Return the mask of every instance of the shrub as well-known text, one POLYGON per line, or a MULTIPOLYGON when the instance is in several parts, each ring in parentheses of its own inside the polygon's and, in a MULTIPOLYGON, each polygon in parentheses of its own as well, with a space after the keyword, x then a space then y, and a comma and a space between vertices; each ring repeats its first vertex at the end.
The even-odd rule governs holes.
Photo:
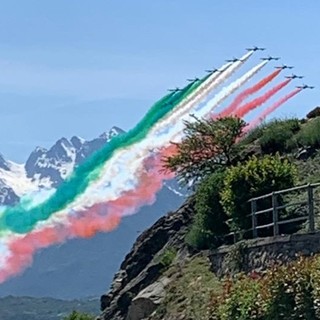
POLYGON ((213 295, 210 307, 211 313, 211 319, 218 320, 247 320, 251 319, 268 320, 285 320, 290 319, 295 320, 302 319, 311 320, 320 319, 319 287, 320 283, 319 258, 302 258, 287 265, 273 267, 267 271, 262 275, 256 274, 246 275, 240 274, 235 279, 228 278, 224 281, 223 292, 218 294, 213 295))
MULTIPOLYGON (((274 191, 292 187, 296 180, 296 173, 295 166, 286 159, 281 159, 278 154, 274 156, 265 156, 260 159, 255 156, 243 163, 240 163, 236 166, 231 167, 227 169, 223 188, 221 191, 221 203, 225 211, 232 220, 231 228, 236 231, 249 229, 251 226, 251 218, 247 216, 251 211, 249 200, 251 198, 266 194, 274 191)), ((270 203, 262 203, 262 206, 266 206, 271 207, 270 203)), ((266 209, 260 207, 257 209, 266 209)))
POLYGON ((177 250, 171 247, 170 248, 166 248, 157 258, 157 262, 161 263, 162 267, 166 269, 171 265, 177 254, 177 250))
POLYGON ((197 189, 195 196, 195 214, 193 223, 189 232, 187 235, 186 240, 189 245, 198 249, 205 249, 215 247, 221 243, 221 235, 228 233, 228 228, 226 224, 227 215, 225 214, 220 202, 220 192, 224 182, 225 172, 220 171, 215 173, 214 173, 202 182, 197 189))
POLYGON ((309 112, 306 116, 308 119, 315 118, 320 116, 320 108, 319 106, 315 108, 309 112))
POLYGON ((241 139, 241 144, 247 145, 252 143, 256 141, 263 135, 264 131, 268 124, 264 123, 261 123, 261 124, 253 128, 245 134, 242 140, 241 139))
POLYGON ((300 130, 300 123, 298 119, 289 119, 285 120, 275 120, 264 126, 263 133, 259 139, 259 143, 261 148, 262 153, 267 154, 283 153, 291 151, 297 147, 293 138, 296 133, 300 130))
POLYGON ((296 135, 296 140, 298 144, 303 146, 306 147, 311 146, 309 147, 319 148, 320 146, 320 118, 316 118, 311 120, 310 120, 306 123, 305 123, 300 132, 296 135))

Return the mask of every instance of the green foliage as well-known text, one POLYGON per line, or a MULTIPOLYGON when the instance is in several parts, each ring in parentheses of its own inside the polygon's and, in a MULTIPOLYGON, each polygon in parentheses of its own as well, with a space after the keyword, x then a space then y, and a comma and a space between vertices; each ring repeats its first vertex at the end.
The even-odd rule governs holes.
POLYGON ((161 306, 157 309, 156 314, 152 319, 157 320, 167 319, 166 315, 170 315, 170 319, 208 320, 208 309, 212 295, 220 293, 222 288, 219 280, 210 270, 210 264, 207 258, 202 256, 198 256, 189 261, 186 262, 182 268, 178 263, 165 272, 172 280, 166 289, 166 296, 161 306))
POLYGON ((252 143, 258 140, 263 135, 264 131, 268 124, 264 123, 262 123, 256 127, 252 129, 246 133, 241 141, 241 144, 247 145, 252 143))
POLYGON ((168 248, 167 248, 158 256, 156 260, 157 262, 162 264, 163 268, 167 269, 171 265, 177 254, 177 252, 175 248, 170 247, 168 248))
POLYGON ((263 303, 259 296, 262 289, 260 283, 242 275, 238 280, 234 282, 230 279, 225 280, 224 287, 224 291, 222 295, 215 299, 212 309, 213 314, 212 319, 227 320, 241 320, 262 319, 261 315, 263 308, 263 303))
POLYGON ((226 254, 225 259, 225 263, 228 267, 229 272, 232 274, 238 273, 242 271, 246 264, 246 254, 245 252, 247 247, 245 241, 241 241, 236 243, 229 247, 230 251, 226 254))
MULTIPOLYGON (((221 203, 225 211, 233 220, 231 226, 232 230, 246 230, 250 228, 251 224, 251 219, 247 216, 251 211, 249 199, 255 197, 269 193, 273 191, 288 188, 293 186, 296 180, 296 171, 295 166, 286 159, 281 159, 278 154, 274 156, 265 156, 260 159, 255 156, 243 163, 239 163, 237 166, 233 166, 227 169, 224 183, 224 187, 221 192, 221 203)), ((271 207, 269 202, 268 207, 271 207)))
POLYGON ((315 118, 320 116, 320 108, 319 106, 315 108, 309 112, 306 116, 308 119, 315 118))
POLYGON ((218 320, 247 320, 251 319, 268 320, 284 320, 291 319, 296 320, 300 319, 313 320, 320 319, 320 279, 319 258, 300 258, 300 259, 285 266, 276 266, 269 270, 264 274, 240 275, 234 279, 229 278, 225 280, 222 293, 214 295, 211 304, 211 319, 218 320))
POLYGON ((222 170, 212 174, 201 183, 197 189, 195 196, 195 214, 192 226, 186 237, 186 242, 193 247, 199 249, 206 249, 215 247, 221 243, 221 235, 227 234, 229 230, 226 223, 227 217, 220 203, 220 193, 222 186, 223 188, 225 174, 222 170))
POLYGON ((288 119, 284 120, 275 120, 267 124, 263 127, 261 136, 260 136, 258 141, 260 145, 262 153, 267 154, 283 153, 291 151, 297 147, 293 139, 294 135, 300 130, 300 123, 298 119, 288 119))
POLYGON ((186 184, 189 182, 196 183, 213 172, 222 167, 228 166, 238 160, 240 145, 236 143, 242 135, 245 124, 244 120, 234 117, 226 117, 226 118, 203 120, 197 119, 193 122, 185 122, 185 139, 180 143, 175 145, 177 149, 177 153, 164 159, 164 168, 169 171, 174 172, 182 184, 186 184))
POLYGON ((303 126, 301 130, 297 135, 295 138, 298 144, 303 146, 305 147, 310 146, 315 148, 319 148, 320 146, 320 118, 316 118, 311 120, 310 120, 306 123, 303 126))
POLYGON ((62 319, 65 320, 94 320, 94 316, 89 315, 89 314, 77 312, 78 311, 73 311, 70 315, 62 319))

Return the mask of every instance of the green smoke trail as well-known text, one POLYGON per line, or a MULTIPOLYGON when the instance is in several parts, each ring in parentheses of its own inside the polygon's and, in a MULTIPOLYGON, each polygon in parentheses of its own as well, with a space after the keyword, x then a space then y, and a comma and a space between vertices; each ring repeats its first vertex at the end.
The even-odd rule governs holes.
POLYGON ((60 186, 51 197, 35 207, 26 209, 22 204, 12 208, 7 208, 0 217, 0 231, 10 230, 14 232, 23 234, 27 233, 33 229, 37 222, 46 220, 55 212, 62 210, 73 201, 79 195, 84 192, 91 182, 99 177, 100 170, 107 160, 111 158, 116 149, 126 147, 142 140, 148 133, 152 127, 175 107, 179 103, 201 85, 210 75, 208 75, 203 78, 189 84, 180 91, 168 94, 153 105, 141 121, 131 130, 126 133, 115 137, 104 147, 89 157, 86 161, 76 168, 71 176, 65 181, 60 186))

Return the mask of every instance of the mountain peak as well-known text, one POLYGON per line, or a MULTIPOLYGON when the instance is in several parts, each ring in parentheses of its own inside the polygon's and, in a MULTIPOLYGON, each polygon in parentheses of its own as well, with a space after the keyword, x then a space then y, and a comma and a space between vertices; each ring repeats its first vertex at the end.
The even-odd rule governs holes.
POLYGON ((83 144, 84 144, 86 140, 82 138, 77 136, 73 136, 70 140, 72 144, 76 149, 80 149, 83 144))
POLYGON ((110 141, 112 137, 116 136, 125 132, 125 131, 116 126, 113 126, 110 130, 102 133, 102 134, 98 137, 107 141, 110 141))
POLYGON ((3 170, 9 171, 10 169, 10 168, 6 160, 4 159, 2 154, 0 154, 0 168, 5 169, 3 170))

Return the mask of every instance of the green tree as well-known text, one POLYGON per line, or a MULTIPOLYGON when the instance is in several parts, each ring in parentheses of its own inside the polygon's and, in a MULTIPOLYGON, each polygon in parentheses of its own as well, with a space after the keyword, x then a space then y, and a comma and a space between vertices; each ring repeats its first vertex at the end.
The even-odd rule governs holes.
POLYGON ((70 315, 64 318, 63 320, 94 320, 94 316, 84 313, 80 313, 76 311, 73 311, 70 315))
POLYGON ((216 170, 230 165, 239 160, 240 145, 236 143, 242 136, 244 128, 246 124, 243 120, 236 117, 224 117, 226 118, 212 119, 207 120, 195 118, 195 122, 185 122, 185 130, 184 128, 185 137, 181 143, 176 144, 177 151, 175 155, 164 158, 164 169, 175 173, 181 183, 186 184, 190 182, 196 183, 216 170))
POLYGON ((227 217, 221 205, 220 192, 224 183, 225 171, 219 171, 214 173, 204 180, 199 186, 195 194, 195 214, 192 226, 186 238, 188 244, 198 249, 206 249, 215 247, 222 243, 222 239, 221 236, 228 233, 229 229, 226 223, 227 217))
MULTIPOLYGON (((295 183, 296 179, 296 173, 295 166, 286 159, 282 159, 277 153, 275 156, 268 155, 261 158, 253 157, 247 161, 231 167, 227 169, 223 188, 221 192, 221 202, 225 211, 232 220, 232 224, 231 228, 234 230, 248 230, 251 226, 251 218, 247 216, 251 211, 249 200, 251 198, 270 193, 274 191, 292 187, 295 183)), ((271 207, 271 202, 261 204, 264 206, 271 207)), ((261 207, 257 209, 266 209, 261 207)))

